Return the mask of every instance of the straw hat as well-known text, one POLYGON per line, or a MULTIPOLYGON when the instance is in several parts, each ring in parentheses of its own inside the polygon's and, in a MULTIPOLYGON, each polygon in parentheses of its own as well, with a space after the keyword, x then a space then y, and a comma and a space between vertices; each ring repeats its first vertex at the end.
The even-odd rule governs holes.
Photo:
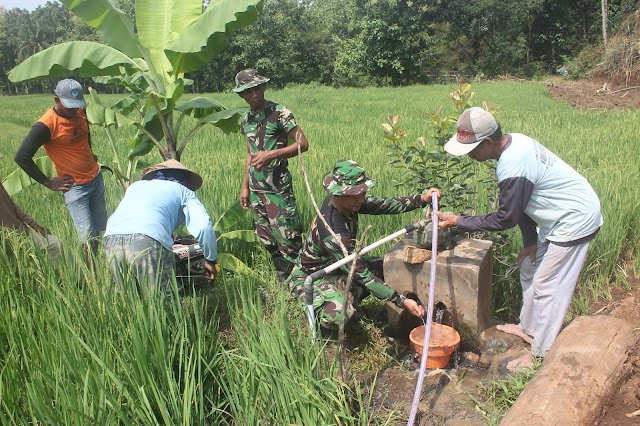
POLYGON ((141 176, 141 180, 150 180, 154 178, 152 172, 160 170, 180 170, 186 172, 187 176, 187 181, 183 183, 186 187, 194 191, 200 188, 202 184, 202 177, 189 169, 175 159, 169 159, 156 165, 150 166, 143 170, 141 176))

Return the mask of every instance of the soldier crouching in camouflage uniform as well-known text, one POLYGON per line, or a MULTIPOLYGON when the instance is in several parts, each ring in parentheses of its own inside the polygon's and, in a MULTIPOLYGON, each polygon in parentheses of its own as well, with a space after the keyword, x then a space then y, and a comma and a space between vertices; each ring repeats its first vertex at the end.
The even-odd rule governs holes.
POLYGON ((292 186, 292 178, 288 168, 288 158, 298 155, 298 144, 302 153, 308 150, 308 141, 293 115, 285 106, 266 100, 263 95, 269 78, 259 75, 256 69, 246 69, 236 74, 234 91, 247 102, 250 108, 244 116, 241 125, 241 133, 247 137, 247 154, 245 162, 245 170, 240 197, 240 204, 246 210, 251 206, 257 235, 270 254, 281 282, 289 276, 302 245, 301 234, 302 230, 292 186), (295 143, 289 145, 289 138, 295 143))
MULTIPOLYGON (((358 214, 397 214, 411 211, 422 207, 431 201, 431 194, 434 190, 440 196, 440 189, 431 188, 421 195, 413 195, 406 197, 378 197, 365 195, 368 189, 375 186, 378 182, 367 177, 363 168, 356 162, 348 160, 336 162, 333 172, 324 177, 324 187, 330 194, 325 199, 320 210, 325 219, 334 232, 338 236, 349 253, 354 253, 358 228, 358 214)), ((307 276, 332 264, 344 257, 340 247, 322 221, 316 217, 312 222, 299 258, 287 283, 292 291, 292 295, 304 303, 304 281, 307 276)), ((384 283, 382 276, 382 259, 364 256, 357 261, 352 287, 356 304, 370 293, 382 300, 389 300, 418 317, 424 317, 425 311, 417 302, 399 294, 384 283)), ((345 302, 335 282, 336 278, 347 277, 352 264, 347 264, 326 278, 314 281, 314 308, 322 326, 329 329, 335 329, 341 320, 342 307, 345 302)), ((351 304, 346 311, 347 318, 351 317, 355 311, 351 304)))

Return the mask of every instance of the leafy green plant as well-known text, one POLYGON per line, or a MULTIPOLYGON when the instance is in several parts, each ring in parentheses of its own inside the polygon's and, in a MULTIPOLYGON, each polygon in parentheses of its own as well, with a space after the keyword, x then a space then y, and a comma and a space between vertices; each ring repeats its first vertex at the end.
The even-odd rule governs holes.
MULTIPOLYGON (((443 147, 456 130, 455 126, 458 117, 466 109, 473 106, 475 95, 470 84, 461 82, 457 87, 453 87, 449 96, 455 110, 446 115, 440 111, 428 113, 431 142, 422 136, 412 143, 406 144, 404 140, 408 133, 398 125, 398 117, 390 115, 387 123, 383 124, 384 134, 391 159, 388 163, 401 171, 400 176, 393 181, 396 186, 407 186, 414 190, 420 190, 434 186, 440 188, 443 194, 439 204, 439 210, 449 210, 460 215, 476 215, 496 210, 499 190, 495 178, 496 163, 492 161, 479 163, 465 156, 457 157, 449 155, 443 147)), ((512 241, 509 231, 487 233, 475 233, 470 237, 490 239, 494 242, 494 286, 498 291, 494 291, 496 311, 509 318, 513 317, 515 308, 512 300, 519 300, 519 292, 512 290, 518 287, 515 281, 516 269, 514 265, 515 258, 513 254, 512 241)), ((483 102, 483 108, 493 114, 497 110, 496 106, 483 102)))
MULTIPOLYGON (((106 0, 62 0, 61 2, 81 20, 95 29, 109 45, 87 41, 73 41, 55 45, 33 55, 11 70, 8 78, 15 83, 40 78, 73 75, 88 77, 103 77, 97 81, 120 84, 130 94, 108 108, 128 118, 139 133, 130 141, 129 159, 146 154, 157 147, 163 159, 172 158, 179 160, 182 152, 197 130, 210 123, 227 133, 237 131, 240 117, 244 109, 228 109, 216 100, 200 97, 178 104, 185 88, 193 82, 185 77, 185 73, 198 70, 228 45, 227 34, 253 23, 262 7, 263 0, 220 0, 211 2, 203 12, 202 0, 136 0, 135 5, 135 27, 128 15, 106 0), (186 115, 195 118, 198 123, 181 139, 181 126, 186 115), (159 143, 164 138, 165 146, 159 143)), ((96 105, 104 113, 101 105, 96 105)))
MULTIPOLYGON (((430 137, 435 143, 435 147, 426 138, 419 136, 414 143, 405 144, 404 139, 408 133, 398 125, 399 118, 392 115, 388 116, 388 122, 383 124, 384 134, 389 149, 388 156, 392 159, 387 163, 401 170, 400 177, 393 182, 397 186, 407 186, 414 190, 421 190, 435 185, 443 191, 440 207, 462 214, 476 214, 479 210, 479 195, 481 186, 491 195, 486 202, 495 204, 497 186, 491 173, 484 173, 481 177, 478 163, 464 156, 456 158, 446 153, 444 146, 455 130, 455 124, 460 113, 473 105, 474 92, 471 91, 471 84, 465 83, 453 88, 449 96, 455 108, 454 112, 444 115, 440 112, 428 112, 430 137)), ((496 111, 485 102, 484 107, 492 112, 496 111)))
POLYGON ((108 142, 113 154, 113 160, 112 167, 116 180, 121 187, 124 193, 128 187, 133 181, 133 173, 135 172, 138 159, 138 156, 128 156, 126 169, 123 168, 124 160, 120 154, 112 129, 133 125, 134 121, 130 119, 122 113, 104 106, 98 94, 93 88, 89 88, 91 100, 91 107, 87 109, 87 120, 94 125, 98 125, 104 129, 108 142))
MULTIPOLYGON (((236 200, 230 207, 226 209, 220 217, 216 221, 213 228, 216 232, 218 242, 226 240, 239 240, 248 243, 255 243, 259 241, 254 229, 250 229, 232 230, 243 218, 247 213, 236 200)), ((231 253, 218 252, 218 264, 223 268, 238 273, 247 274, 251 275, 252 271, 247 265, 231 253)))

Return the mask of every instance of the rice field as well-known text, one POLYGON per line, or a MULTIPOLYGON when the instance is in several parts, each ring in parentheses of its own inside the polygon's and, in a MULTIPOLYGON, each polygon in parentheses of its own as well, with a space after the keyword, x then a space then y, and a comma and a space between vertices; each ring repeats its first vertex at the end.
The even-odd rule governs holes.
MULTIPOLYGON (((15 235, 2 235, 21 247, 14 261, 3 255, 0 261, 2 301, 0 307, 0 424, 93 424, 355 424, 384 423, 391 414, 367 411, 367 394, 338 380, 335 366, 327 361, 322 347, 310 344, 301 314, 275 285, 275 276, 261 248, 239 243, 220 247, 246 261, 257 274, 250 277, 223 276, 215 286, 185 299, 183 304, 166 305, 151 294, 140 294, 131 288, 115 293, 102 258, 93 272, 77 261, 81 256, 68 214, 60 195, 35 184, 13 198, 40 223, 53 231, 66 244, 63 261, 53 266, 15 235)), ((606 297, 611 285, 624 286, 626 270, 640 275, 640 190, 640 132, 637 128, 640 112, 578 110, 548 98, 541 82, 501 82, 473 83, 477 103, 486 100, 501 106, 495 116, 506 132, 522 132, 538 140, 586 177, 600 196, 606 224, 591 246, 573 305, 574 314, 583 314, 591 300, 606 297)), ((427 111, 452 111, 445 85, 396 88, 338 89, 315 86, 297 86, 267 91, 266 97, 290 107, 310 142, 310 149, 303 157, 317 202, 323 199, 322 179, 337 160, 351 159, 360 163, 380 183, 372 192, 378 195, 408 195, 409 189, 391 185, 398 171, 389 166, 381 125, 389 114, 400 116, 400 124, 408 133, 407 142, 428 134, 427 111)), ((204 128, 190 143, 181 160, 205 179, 198 195, 214 218, 238 199, 246 149, 241 135, 226 135, 214 128, 204 128)), ((0 174, 2 178, 15 169, 13 155, 35 120, 52 104, 52 96, 0 97, 0 174)), ((499 279, 505 268, 495 267, 494 308, 506 319, 517 311, 518 281, 499 279)), ((369 242, 394 232, 422 213, 414 212, 396 216, 362 217, 360 226, 372 225, 369 242)), ((290 161, 302 222, 308 225, 314 214, 296 159, 290 161)), ((104 131, 92 128, 92 144, 100 162, 108 166, 113 160, 104 131)), ((108 209, 113 212, 122 194, 114 179, 106 175, 108 209)), ((233 93, 210 95, 228 107, 243 106, 243 100, 233 93)), ((506 256, 519 250, 519 233, 511 232, 512 242, 503 249, 506 256)), ((115 131, 123 156, 132 131, 115 131)), ((144 159, 151 164, 162 160, 154 151, 144 159)), ((241 227, 252 226, 248 216, 241 227)))

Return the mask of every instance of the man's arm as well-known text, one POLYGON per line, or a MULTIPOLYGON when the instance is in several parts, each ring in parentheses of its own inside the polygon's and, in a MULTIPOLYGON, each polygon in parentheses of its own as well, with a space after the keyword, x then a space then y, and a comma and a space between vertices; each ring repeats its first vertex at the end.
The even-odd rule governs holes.
POLYGON ((520 228, 523 240, 523 245, 526 247, 533 246, 537 245, 537 225, 527 214, 523 213, 518 224, 519 228, 520 228))
POLYGON ((36 153, 42 145, 50 140, 50 132, 48 127, 44 124, 40 122, 36 122, 21 144, 16 153, 14 160, 30 177, 42 185, 47 179, 46 175, 38 168, 33 159, 36 153))
MULTIPOLYGON (((497 211, 488 215, 478 216, 457 216, 454 224, 457 225, 460 231, 496 231, 508 229, 515 227, 519 223, 531 196, 534 184, 524 177, 514 177, 505 180, 499 183, 500 192, 499 197, 499 207, 497 211)), ((446 227, 450 222, 447 218, 454 215, 449 215, 442 213, 438 213, 439 217, 444 220, 441 227, 446 227)))
POLYGON ((73 184, 73 181, 69 176, 61 179, 56 177, 49 179, 44 174, 37 166, 33 160, 33 158, 40 147, 50 141, 51 135, 48 127, 40 122, 36 122, 19 147, 14 158, 15 162, 33 179, 51 190, 56 191, 69 190, 73 184))
POLYGON ((287 133, 288 139, 293 142, 285 147, 268 151, 261 151, 254 153, 251 159, 250 165, 254 167, 258 170, 262 170, 272 161, 278 159, 287 159, 298 155, 298 146, 300 146, 300 151, 303 153, 307 151, 309 147, 308 142, 300 126, 296 126, 287 133))
POLYGON ((205 259, 213 263, 217 260, 217 243, 216 234, 213 228, 213 224, 204 206, 192 191, 186 190, 192 193, 187 195, 188 198, 183 206, 183 211, 185 218, 185 225, 190 234, 192 234, 202 248, 205 259))
POLYGON ((14 202, 12 201, 13 206, 16 213, 16 216, 20 222, 44 236, 48 235, 48 231, 40 225, 29 215, 23 210, 14 202))
MULTIPOLYGON (((360 257, 356 263, 354 278, 354 282, 367 288, 376 297, 383 300, 389 299, 395 294, 394 290, 387 286, 382 279, 374 275, 360 257)), ((342 243, 349 255, 355 251, 355 244, 350 235, 350 233, 344 218, 336 209, 330 209, 324 212, 326 220, 342 243)), ((331 263, 345 258, 339 245, 327 229, 322 221, 318 219, 317 223, 319 238, 323 246, 323 250, 330 259, 331 263)), ((351 268, 351 264, 341 266, 341 271, 345 274, 349 274, 351 268)))

